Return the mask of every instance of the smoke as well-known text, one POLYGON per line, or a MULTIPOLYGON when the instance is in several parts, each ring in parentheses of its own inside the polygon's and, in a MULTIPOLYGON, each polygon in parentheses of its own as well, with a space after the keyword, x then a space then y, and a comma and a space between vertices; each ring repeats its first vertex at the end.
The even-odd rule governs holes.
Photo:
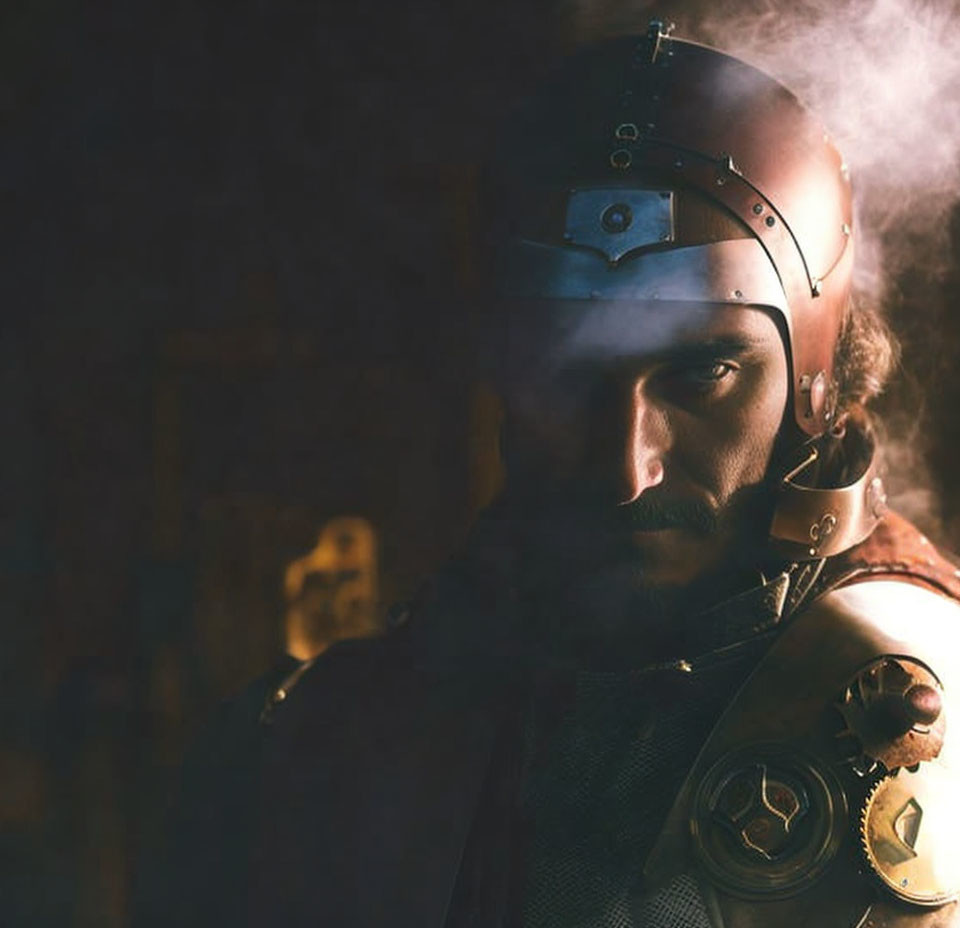
POLYGON ((894 280, 907 269, 938 277, 947 268, 949 214, 960 194, 960 9, 956 3, 934 3, 915 0, 850 0, 843 4, 821 0, 802 0, 786 8, 768 0, 735 17, 711 13, 691 25, 698 37, 742 58, 783 81, 821 118, 850 167, 858 204, 858 289, 881 298, 894 280))

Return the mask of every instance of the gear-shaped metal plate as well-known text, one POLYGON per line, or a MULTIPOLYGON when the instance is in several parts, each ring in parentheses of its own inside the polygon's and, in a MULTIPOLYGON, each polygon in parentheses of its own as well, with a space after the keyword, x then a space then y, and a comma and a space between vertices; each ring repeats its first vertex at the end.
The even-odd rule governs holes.
POLYGON ((928 668, 909 658, 886 656, 873 662, 862 670, 845 689, 836 706, 845 723, 845 728, 837 734, 837 744, 845 758, 869 769, 872 764, 880 763, 889 771, 931 760, 939 755, 943 742, 946 720, 942 707, 940 682, 928 668), (859 761, 860 755, 867 760, 866 766, 859 761))
POLYGON ((901 769, 896 774, 880 780, 867 797, 860 818, 860 837, 862 849, 870 867, 890 892, 900 899, 920 906, 938 906, 960 897, 960 857, 957 853, 957 837, 960 833, 960 776, 939 764, 926 762, 916 771, 901 769))

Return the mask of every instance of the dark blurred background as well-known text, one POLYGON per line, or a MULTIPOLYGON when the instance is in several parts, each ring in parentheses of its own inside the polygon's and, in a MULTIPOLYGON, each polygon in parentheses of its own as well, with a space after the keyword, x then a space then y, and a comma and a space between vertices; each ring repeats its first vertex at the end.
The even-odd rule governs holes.
MULTIPOLYGON (((574 4, 560 0, 285 2, 281 0, 170 0, 162 4, 7 0, 0 11, 0 174, 4 252, 0 408, 2 644, 0 655, 0 925, 127 927, 159 844, 165 800, 185 743, 214 705, 273 664, 285 645, 284 569, 311 550, 324 523, 343 515, 366 519, 377 541, 375 613, 409 592, 458 542, 494 482, 495 407, 467 378, 458 287, 470 284, 474 179, 492 129, 505 107, 578 38, 574 4)), ((955 463, 960 441, 960 374, 952 363, 960 338, 954 303, 960 250, 954 222, 952 269, 944 276, 904 276, 891 299, 891 314, 905 332, 907 367, 888 403, 927 463, 921 495, 907 493, 927 530, 951 545, 960 541, 955 463)), ((695 21, 699 4, 686 1, 664 12, 695 21)), ((635 3, 635 29, 644 30, 650 9, 635 3)))

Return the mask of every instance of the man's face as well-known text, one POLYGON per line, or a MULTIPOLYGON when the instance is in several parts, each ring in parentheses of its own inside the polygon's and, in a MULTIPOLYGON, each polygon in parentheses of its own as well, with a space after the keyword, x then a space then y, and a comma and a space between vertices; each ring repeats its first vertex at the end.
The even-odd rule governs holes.
POLYGON ((596 303, 512 306, 506 379, 508 494, 517 504, 531 546, 546 572, 545 581, 558 587, 601 588, 604 594, 678 590, 748 561, 767 537, 771 496, 764 482, 788 400, 788 373, 782 338, 772 316, 762 309, 740 306, 668 303, 664 304, 596 303))

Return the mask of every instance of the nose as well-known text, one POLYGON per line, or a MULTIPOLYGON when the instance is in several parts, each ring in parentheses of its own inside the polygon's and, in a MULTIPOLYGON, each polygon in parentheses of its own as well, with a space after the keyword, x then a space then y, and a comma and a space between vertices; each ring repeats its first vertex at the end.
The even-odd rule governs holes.
POLYGON ((662 483, 664 479, 664 458, 669 442, 669 428, 663 409, 647 396, 643 379, 631 379, 607 394, 604 413, 602 417, 605 434, 595 447, 602 457, 603 482, 607 488, 606 495, 618 505, 625 505, 635 501, 646 491, 662 483))

